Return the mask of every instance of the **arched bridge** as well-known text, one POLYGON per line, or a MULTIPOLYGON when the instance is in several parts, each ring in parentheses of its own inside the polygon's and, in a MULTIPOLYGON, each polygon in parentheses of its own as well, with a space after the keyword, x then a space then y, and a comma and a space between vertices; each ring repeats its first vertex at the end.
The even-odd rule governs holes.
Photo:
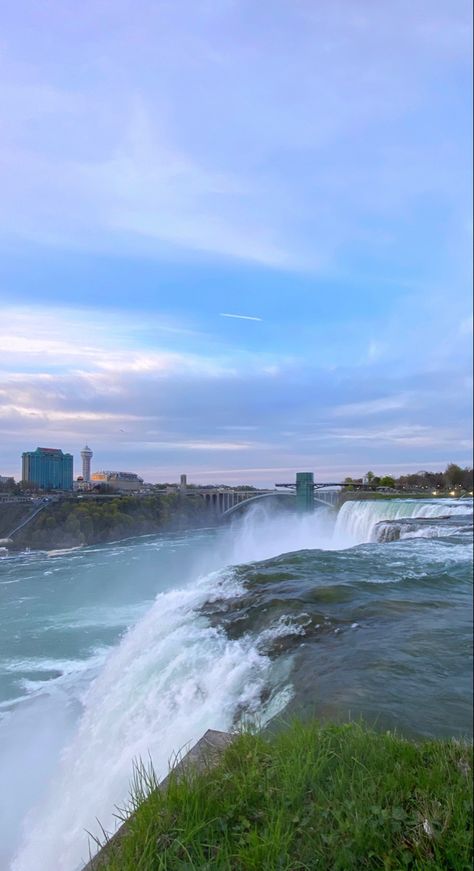
MULTIPOLYGON (((261 501, 275 500, 289 504, 293 501, 297 510, 305 512, 313 511, 315 507, 338 507, 340 497, 341 485, 314 483, 313 473, 297 473, 295 484, 278 484, 272 489, 263 490, 230 488, 225 487, 217 488, 212 487, 195 489, 191 492, 198 493, 214 513, 224 517, 228 517, 261 501)), ((186 488, 182 488, 182 492, 186 492, 186 488)))
MULTIPOLYGON (((283 491, 277 489, 250 495, 227 508, 222 512, 222 516, 226 518, 243 510, 261 501, 272 502, 276 501, 289 503, 291 499, 295 503, 296 508, 297 493, 296 489, 283 491)), ((328 490, 319 492, 313 496, 313 507, 336 507, 339 500, 339 491, 333 490, 328 490)))

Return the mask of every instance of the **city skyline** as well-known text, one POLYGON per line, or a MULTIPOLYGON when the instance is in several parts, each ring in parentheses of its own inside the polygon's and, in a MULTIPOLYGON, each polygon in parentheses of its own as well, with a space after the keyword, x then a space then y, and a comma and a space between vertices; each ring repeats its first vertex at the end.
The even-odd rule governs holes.
POLYGON ((180 2, 173 4, 98 0, 93 9, 27 2, 5 11, 0 93, 5 123, 0 141, 3 212, 0 216, 0 298, 4 328, 0 337, 0 474, 19 476, 19 451, 48 443, 74 455, 78 475, 82 446, 92 445, 95 468, 131 469, 147 481, 177 480, 184 471, 195 483, 269 483, 305 468, 328 480, 367 472, 398 473, 472 463, 471 154, 471 4, 398 0, 389 7, 369 2, 310 3, 180 2))
MULTIPOLYGON (((22 473, 20 479, 15 483, 28 483, 45 485, 44 473, 39 470, 39 465, 36 469, 36 475, 29 476, 27 471, 25 478, 25 470, 30 463, 39 459, 38 455, 59 455, 64 458, 68 458, 70 462, 67 475, 70 475, 70 483, 66 489, 72 489, 73 482, 95 484, 102 482, 110 482, 114 478, 137 481, 146 486, 152 483, 172 484, 186 489, 187 485, 197 486, 201 484, 208 485, 208 481, 188 481, 187 473, 180 472, 178 480, 173 480, 170 476, 166 482, 163 478, 160 482, 146 482, 135 472, 120 470, 107 470, 103 467, 91 470, 91 463, 94 452, 86 444, 80 453, 81 461, 81 469, 74 469, 74 455, 68 452, 63 452, 61 448, 38 446, 35 451, 27 451, 22 453, 22 473)), ((384 476, 387 470, 374 468, 361 475, 361 477, 352 479, 350 475, 339 475, 338 483, 344 484, 344 477, 346 482, 353 483, 361 482, 367 484, 372 475, 374 480, 379 480, 378 476, 384 476)), ((296 472, 296 481, 300 475, 307 476, 307 472, 290 468, 286 469, 264 470, 277 472, 282 471, 292 473, 296 472)), ((276 487, 293 485, 294 481, 283 483, 274 483, 276 487)), ((15 476, 0 476, 6 482, 15 480, 15 476)), ((436 469, 432 471, 441 475, 449 470, 436 469)), ((470 471, 472 476, 472 464, 465 467, 465 472, 470 471)), ((233 486, 230 482, 221 481, 222 486, 233 486)), ((418 470, 422 475, 429 474, 429 470, 418 470)), ((460 471, 460 467, 454 464, 454 468, 460 471)), ((241 473, 246 470, 239 469, 235 471, 241 473)), ((219 482, 215 480, 214 485, 219 486, 219 482)), ((405 470, 410 474, 414 470, 405 470)), ((314 480, 314 473, 310 472, 310 474, 314 480)), ((465 484, 465 490, 470 485, 465 484)), ((333 481, 331 486, 335 486, 333 481)), ((392 486, 387 484, 382 486, 392 486)), ((53 485, 53 489, 58 485, 53 485)))

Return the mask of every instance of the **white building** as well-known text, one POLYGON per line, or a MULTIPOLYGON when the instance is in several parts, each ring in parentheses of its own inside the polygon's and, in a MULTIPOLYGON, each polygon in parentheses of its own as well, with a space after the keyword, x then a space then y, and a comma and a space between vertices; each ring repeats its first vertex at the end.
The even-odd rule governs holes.
POLYGON ((118 491, 125 492, 139 492, 142 488, 145 482, 137 474, 117 471, 100 471, 92 473, 91 482, 94 484, 102 483, 118 491))

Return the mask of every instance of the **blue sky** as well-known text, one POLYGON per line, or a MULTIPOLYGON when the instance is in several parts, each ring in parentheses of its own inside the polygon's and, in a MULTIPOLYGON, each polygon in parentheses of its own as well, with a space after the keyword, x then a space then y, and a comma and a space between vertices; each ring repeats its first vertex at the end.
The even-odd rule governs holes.
POLYGON ((257 4, 246 0, 96 0, 82 3, 23 0, 4 9, 0 54, 0 303, 0 474, 20 474, 20 452, 38 445, 63 447, 78 456, 86 439, 94 451, 93 467, 137 471, 149 480, 175 480, 181 471, 195 481, 272 483, 307 468, 326 481, 372 469, 394 473, 471 462, 472 331, 471 284, 471 23, 469 2, 345 0, 274 0, 257 4))

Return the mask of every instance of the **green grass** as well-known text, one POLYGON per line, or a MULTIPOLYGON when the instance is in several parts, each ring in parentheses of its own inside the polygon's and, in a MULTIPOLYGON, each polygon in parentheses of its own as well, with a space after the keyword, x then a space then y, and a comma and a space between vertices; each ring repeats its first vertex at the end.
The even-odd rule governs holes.
POLYGON ((325 726, 295 722, 273 735, 241 734, 224 753, 218 767, 173 780, 165 793, 153 791, 153 777, 142 773, 135 779, 133 803, 136 811, 114 855, 105 864, 106 871, 134 871, 232 869, 245 871, 317 869, 336 871, 391 869, 470 871, 472 846, 472 746, 452 741, 409 742, 393 734, 371 732, 361 725, 325 726))

